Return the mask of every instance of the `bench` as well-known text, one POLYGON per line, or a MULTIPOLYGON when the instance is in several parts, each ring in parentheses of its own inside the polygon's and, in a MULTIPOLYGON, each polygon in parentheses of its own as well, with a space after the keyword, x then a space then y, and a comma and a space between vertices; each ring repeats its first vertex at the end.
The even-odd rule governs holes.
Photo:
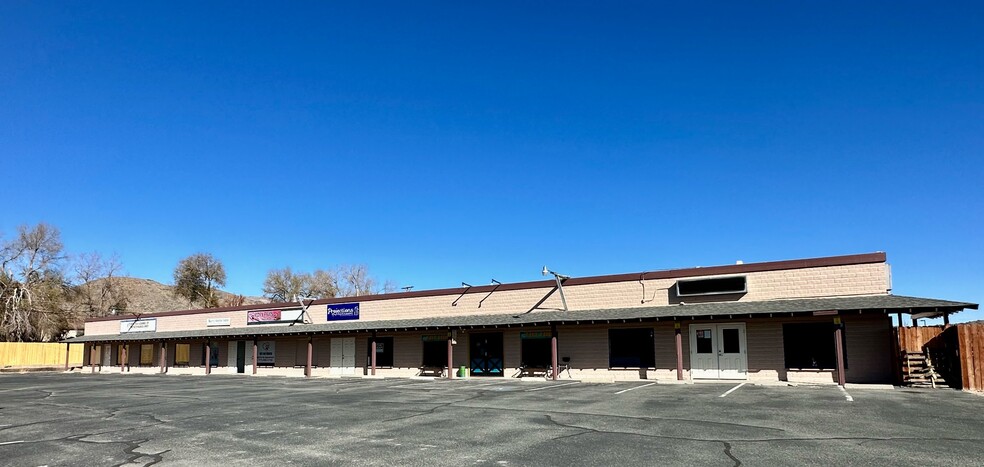
POLYGON ((445 367, 441 366, 423 366, 419 368, 420 372, 419 372, 418 376, 424 376, 445 377, 445 367))
POLYGON ((542 366, 528 366, 524 365, 519 368, 519 372, 517 377, 548 377, 549 368, 542 366))

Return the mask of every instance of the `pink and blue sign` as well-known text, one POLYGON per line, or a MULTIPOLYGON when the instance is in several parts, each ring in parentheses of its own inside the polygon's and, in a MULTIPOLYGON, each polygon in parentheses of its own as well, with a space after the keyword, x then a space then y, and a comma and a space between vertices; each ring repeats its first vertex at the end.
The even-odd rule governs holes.
POLYGON ((349 303, 347 304, 332 304, 328 305, 327 314, 327 320, 330 321, 353 320, 359 319, 359 303, 349 303))

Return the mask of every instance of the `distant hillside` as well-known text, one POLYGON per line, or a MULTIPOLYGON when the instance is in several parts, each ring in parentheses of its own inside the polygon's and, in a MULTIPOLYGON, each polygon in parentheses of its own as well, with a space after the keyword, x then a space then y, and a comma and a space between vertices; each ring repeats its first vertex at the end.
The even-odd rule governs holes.
MULTIPOLYGON (((174 294, 174 287, 148 279, 125 277, 116 278, 124 292, 127 299, 127 308, 124 313, 149 313, 200 308, 198 304, 192 305, 185 299, 174 294)), ((244 305, 266 303, 270 301, 262 297, 245 296, 244 305)), ((235 295, 219 290, 220 303, 225 303, 235 295)), ((94 282, 101 281, 106 279, 100 279, 94 282)))

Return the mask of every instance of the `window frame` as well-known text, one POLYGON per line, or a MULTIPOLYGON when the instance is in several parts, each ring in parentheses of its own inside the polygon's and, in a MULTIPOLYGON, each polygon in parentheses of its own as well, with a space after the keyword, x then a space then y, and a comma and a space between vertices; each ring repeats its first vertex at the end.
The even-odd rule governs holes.
POLYGON ((644 328, 608 328, 608 364, 609 369, 656 369, 655 344, 655 333, 654 328, 650 327, 644 328), (635 343, 635 350, 648 349, 646 352, 639 352, 639 354, 631 357, 622 356, 618 357, 624 359, 633 357, 638 358, 638 365, 614 365, 616 356, 612 353, 615 347, 624 347, 631 337, 638 338, 646 333, 649 334, 640 341, 635 343), (621 334, 620 338, 612 334, 621 334), (649 360, 643 359, 648 356, 649 360))
MULTIPOLYGON (((783 365, 786 370, 799 371, 837 371, 836 348, 833 343, 833 335, 837 327, 841 326, 841 345, 843 350, 844 366, 845 370, 849 369, 846 328, 843 324, 839 325, 831 322, 783 322, 782 326, 783 346, 783 365), (793 346, 802 346, 824 341, 828 342, 824 346, 829 346, 829 362, 831 366, 820 365, 816 367, 808 366, 790 366, 790 354, 793 346), (791 330, 795 328, 800 328, 794 332, 787 332, 787 329, 791 330), (810 336, 808 340, 804 339, 804 335, 810 336), (805 328, 812 328, 817 329, 812 331, 805 328)), ((801 354, 797 359, 806 359, 801 354)))

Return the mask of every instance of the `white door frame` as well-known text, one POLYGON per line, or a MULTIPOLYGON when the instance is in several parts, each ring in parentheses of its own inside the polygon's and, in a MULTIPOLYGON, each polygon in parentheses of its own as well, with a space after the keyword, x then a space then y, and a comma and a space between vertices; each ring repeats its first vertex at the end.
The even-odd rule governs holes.
POLYGON ((330 373, 334 375, 354 375, 356 370, 355 365, 355 337, 334 337, 330 339, 330 373))
POLYGON ((744 322, 729 322, 727 323, 702 323, 689 325, 691 379, 747 379, 748 370, 747 359, 747 342, 744 322), (722 338, 724 329, 739 329, 739 354, 724 354, 722 338), (712 345, 710 354, 697 354, 697 330, 710 331, 712 345))

